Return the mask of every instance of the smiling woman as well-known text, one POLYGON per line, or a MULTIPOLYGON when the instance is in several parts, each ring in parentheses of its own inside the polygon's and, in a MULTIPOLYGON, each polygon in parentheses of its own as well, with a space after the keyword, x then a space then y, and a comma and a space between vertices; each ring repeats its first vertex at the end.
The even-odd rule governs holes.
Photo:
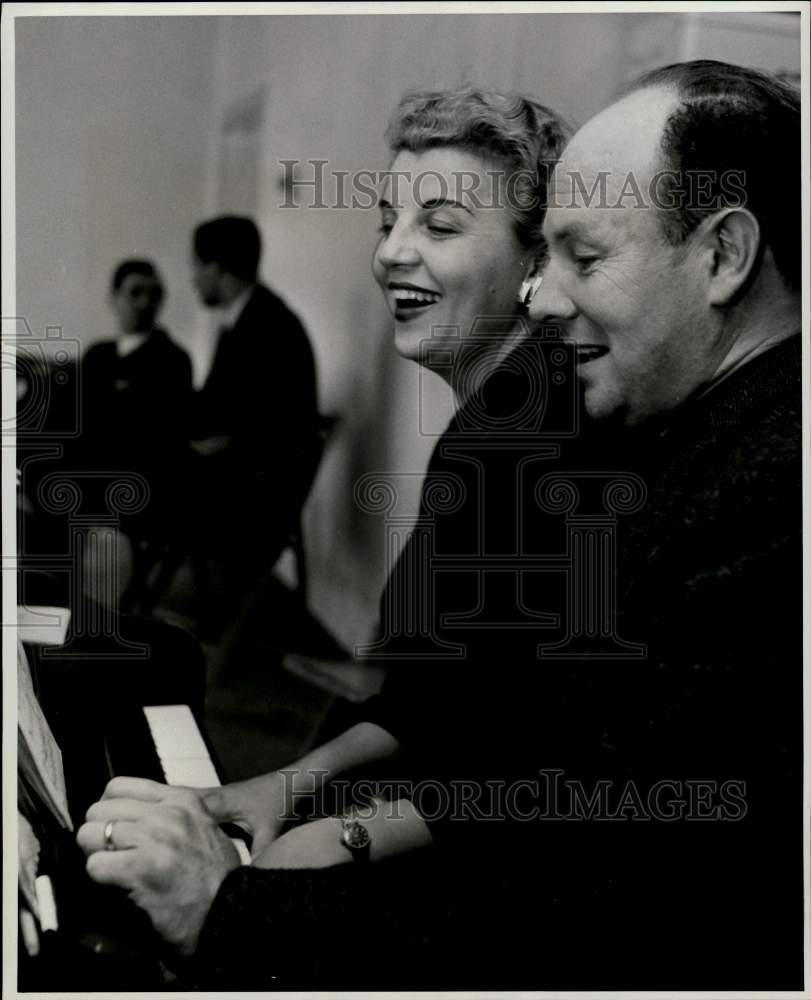
POLYGON ((565 125, 549 109, 525 98, 466 89, 454 93, 412 93, 403 99, 386 133, 395 157, 381 194, 381 238, 374 254, 373 271, 395 321, 395 347, 401 355, 436 371, 450 382, 462 400, 471 390, 460 347, 486 328, 485 342, 475 352, 477 372, 492 370, 514 346, 524 330, 518 294, 523 281, 535 271, 542 244, 541 227, 547 174, 565 135, 565 125))
MULTIPOLYGON (((381 203, 383 234, 374 256, 374 272, 395 320, 394 337, 399 354, 432 368, 431 359, 449 351, 455 354, 462 339, 470 335, 479 317, 499 319, 501 327, 498 345, 493 345, 494 360, 510 346, 522 326, 517 321, 517 292, 534 259, 519 242, 507 206, 476 207, 475 196, 458 201, 444 195, 444 191, 453 189, 459 176, 474 176, 484 187, 488 165, 478 156, 456 148, 437 148, 418 153, 402 150, 395 159, 391 170, 414 180, 403 187, 399 210, 392 206, 390 191, 381 203)), ((442 370, 458 373, 458 366, 443 366, 442 370)))
MULTIPOLYGON (((283 770, 215 789, 180 792, 141 782, 113 783, 78 834, 95 878, 125 884, 164 937, 183 954, 197 953, 200 981, 249 987, 413 984, 452 982, 452 942, 482 931, 482 921, 448 936, 448 928, 475 911, 462 894, 475 882, 479 908, 500 905, 503 850, 515 831, 515 812, 495 807, 487 817, 499 823, 478 823, 484 804, 464 809, 471 790, 476 798, 491 777, 503 786, 535 766, 534 723, 516 719, 513 696, 535 677, 538 630, 555 625, 556 615, 548 612, 543 572, 527 579, 525 554, 514 540, 528 526, 520 511, 537 509, 532 496, 536 473, 559 457, 558 438, 572 438, 577 429, 572 372, 564 348, 529 335, 521 283, 536 271, 542 258, 547 166, 559 157, 567 129, 551 111, 525 98, 469 90, 411 95, 402 101, 387 135, 395 157, 381 200, 382 229, 372 268, 394 318, 394 340, 399 353, 441 374, 456 390, 460 409, 435 448, 424 482, 419 517, 391 573, 381 600, 380 638, 366 652, 390 668, 381 696, 357 708, 354 725, 283 770), (104 822, 135 817, 144 843, 133 863, 105 850, 104 822), (212 829, 216 821, 238 822, 252 833, 252 866, 236 871, 237 858, 212 829), (318 790, 329 814, 283 831, 294 804, 318 790), (346 801, 327 802, 327 794, 346 798, 346 774, 374 768, 375 785, 355 780, 351 794, 367 809, 345 813, 346 801), (358 928, 366 934, 363 963, 345 963, 348 938, 358 928), (461 857, 476 858, 475 880, 456 881, 461 857), (302 918, 275 922, 275 908, 302 905, 302 918), (421 952, 401 961, 410 948, 400 933, 419 936, 421 952), (315 941, 326 950, 315 964, 300 952, 315 941), (340 868, 345 874, 319 881, 312 870, 340 868), (164 842, 170 842, 173 862, 159 871, 164 842), (178 809, 188 821, 182 837, 173 832, 178 809), (441 810, 420 792, 426 787, 440 797, 441 810), (495 868, 478 865, 478 854, 499 860, 495 868), (505 661, 495 692, 492 665, 505 661), (424 899, 435 895, 426 930, 424 899), (306 886, 325 892, 323 909, 306 886), (267 963, 267 941, 274 941, 271 972, 267 963), (459 789, 465 794, 461 815, 455 809, 459 789), (436 953, 421 943, 435 935, 436 953)), ((555 599, 561 602, 565 588, 555 579, 555 599)))

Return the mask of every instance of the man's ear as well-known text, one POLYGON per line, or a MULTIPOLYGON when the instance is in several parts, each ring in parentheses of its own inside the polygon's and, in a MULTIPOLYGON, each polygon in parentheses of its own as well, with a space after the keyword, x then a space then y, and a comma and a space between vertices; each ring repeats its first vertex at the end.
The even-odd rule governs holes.
POLYGON ((754 215, 746 208, 729 208, 716 213, 708 221, 706 236, 710 272, 708 276, 708 301, 712 306, 730 306, 744 293, 756 276, 760 263, 762 253, 760 225, 754 215))

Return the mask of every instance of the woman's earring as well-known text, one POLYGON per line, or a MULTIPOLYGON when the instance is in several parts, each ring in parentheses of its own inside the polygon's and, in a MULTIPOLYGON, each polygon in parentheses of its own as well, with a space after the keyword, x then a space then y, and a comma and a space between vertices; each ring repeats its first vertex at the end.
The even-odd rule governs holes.
POLYGON ((541 285, 543 278, 543 274, 537 274, 532 277, 524 281, 520 287, 518 295, 518 300, 521 305, 528 307, 541 285))

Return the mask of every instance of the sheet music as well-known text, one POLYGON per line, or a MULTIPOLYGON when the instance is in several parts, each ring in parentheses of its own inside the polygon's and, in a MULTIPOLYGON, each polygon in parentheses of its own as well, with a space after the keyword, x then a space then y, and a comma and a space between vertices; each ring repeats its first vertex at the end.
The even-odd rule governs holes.
POLYGON ((30 669, 22 642, 18 642, 18 713, 19 753, 18 768, 23 773, 42 800, 63 827, 73 830, 68 807, 61 752, 41 709, 35 694, 30 669))

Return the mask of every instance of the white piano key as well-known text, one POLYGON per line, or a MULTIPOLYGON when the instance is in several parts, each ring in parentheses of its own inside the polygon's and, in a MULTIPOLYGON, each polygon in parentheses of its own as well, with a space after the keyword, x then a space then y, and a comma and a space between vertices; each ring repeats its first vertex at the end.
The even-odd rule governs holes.
POLYGON ((219 786, 220 782, 212 764, 208 758, 177 758, 169 760, 162 761, 166 783, 170 785, 179 785, 193 787, 206 787, 219 786))
POLYGON ((234 838, 230 838, 232 843, 237 851, 242 866, 251 866, 251 855, 245 842, 240 839, 234 838))
POLYGON ((188 705, 165 705, 163 706, 145 706, 143 710, 147 720, 158 754, 162 761, 177 758, 208 757, 208 752, 193 715, 188 705))
MULTIPOLYGON (((187 705, 172 705, 168 706, 145 706, 143 709, 164 774, 166 784, 192 787, 216 787, 220 785, 219 778, 209 757, 208 752, 193 715, 187 705)), ((239 856, 241 865, 251 865, 251 856, 246 844, 240 839, 230 838, 239 856)))

